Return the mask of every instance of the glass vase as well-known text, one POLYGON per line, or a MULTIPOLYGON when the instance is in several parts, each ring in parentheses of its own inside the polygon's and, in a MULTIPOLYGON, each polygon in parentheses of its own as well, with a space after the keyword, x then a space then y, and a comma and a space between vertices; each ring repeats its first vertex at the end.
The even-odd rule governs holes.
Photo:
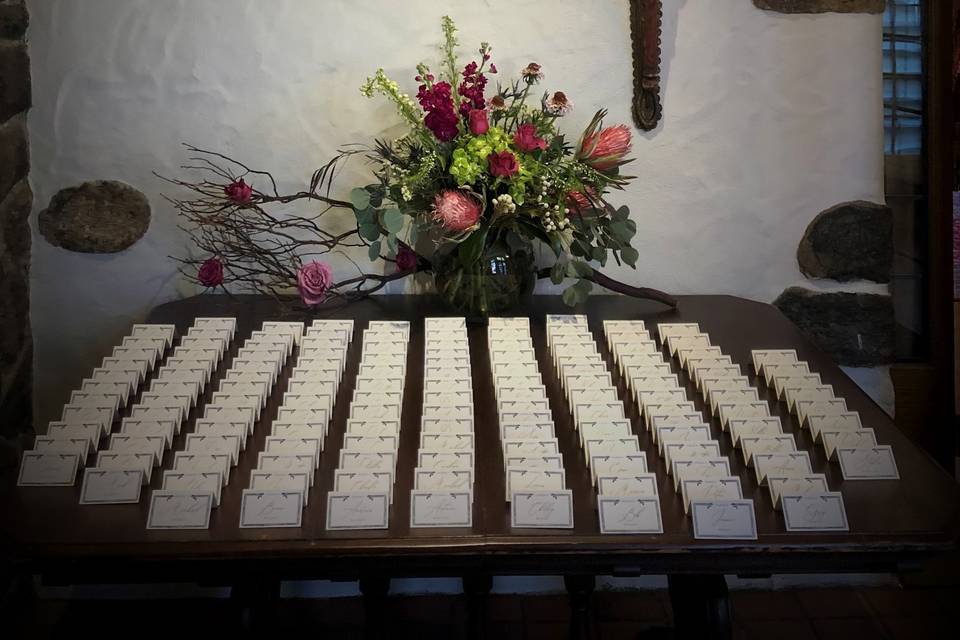
POLYGON ((487 248, 478 260, 467 265, 462 264, 456 251, 434 263, 434 282, 437 293, 450 309, 458 314, 471 317, 483 317, 505 313, 530 300, 537 278, 535 261, 531 250, 511 251, 503 246, 493 246, 487 248))

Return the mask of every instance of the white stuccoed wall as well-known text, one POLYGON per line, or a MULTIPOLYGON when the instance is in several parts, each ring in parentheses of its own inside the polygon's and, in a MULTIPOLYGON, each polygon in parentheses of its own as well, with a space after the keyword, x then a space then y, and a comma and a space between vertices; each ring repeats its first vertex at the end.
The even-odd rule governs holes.
MULTIPOLYGON (((380 65, 412 95, 415 62, 438 60, 439 17, 447 12, 458 22, 465 55, 488 39, 503 78, 535 59, 544 65, 546 90, 564 90, 577 106, 563 124, 574 139, 598 107, 610 108, 609 122, 630 122, 631 66, 627 0, 324 0, 206 0, 29 0, 34 102, 29 118, 33 161, 31 177, 38 212, 59 189, 92 179, 119 179, 145 191, 154 208, 147 236, 122 254, 83 255, 52 247, 35 232, 32 269, 32 306, 39 422, 51 418, 79 380, 128 327, 156 305, 195 292, 182 283, 168 255, 186 252, 172 209, 159 197, 170 189, 151 172, 175 176, 186 157, 180 141, 218 150, 273 172, 285 187, 297 188, 341 145, 401 131, 391 106, 361 97, 356 88, 380 65)), ((881 17, 853 15, 788 16, 757 10, 750 0, 664 0, 663 49, 664 121, 654 133, 637 133, 631 172, 640 178, 615 200, 630 205, 639 226, 637 271, 609 269, 612 276, 678 293, 724 293, 770 302, 787 286, 803 281, 794 256, 804 229, 817 212, 844 200, 882 201, 881 17)), ((360 162, 338 179, 342 193, 368 180, 360 162)), ((342 258, 333 263, 338 274, 349 274, 353 267, 342 258)))

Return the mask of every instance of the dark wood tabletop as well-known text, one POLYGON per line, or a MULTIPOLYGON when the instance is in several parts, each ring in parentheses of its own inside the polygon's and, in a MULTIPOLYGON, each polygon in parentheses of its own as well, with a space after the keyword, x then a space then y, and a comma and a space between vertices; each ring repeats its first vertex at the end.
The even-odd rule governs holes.
MULTIPOLYGON (((586 572, 615 575, 654 573, 743 573, 839 571, 887 571, 954 548, 960 531, 960 492, 955 481, 895 427, 890 418, 827 356, 820 352, 773 306, 729 296, 683 296, 676 311, 653 302, 617 296, 594 296, 580 308, 570 309, 556 296, 538 296, 514 315, 530 316, 533 341, 550 400, 575 510, 575 527, 568 530, 511 530, 484 324, 469 324, 475 403, 477 462, 473 529, 410 529, 409 498, 418 444, 422 387, 423 317, 450 314, 435 298, 424 296, 378 296, 337 310, 311 314, 286 311, 265 297, 202 295, 154 308, 146 321, 175 324, 181 336, 197 316, 235 316, 239 322, 231 356, 250 333, 268 319, 355 318, 356 325, 325 448, 300 529, 239 529, 239 502, 280 401, 295 358, 291 358, 213 514, 208 531, 147 531, 148 491, 144 490, 139 504, 80 506, 78 487, 17 488, 7 479, 0 494, 1 532, 24 567, 69 581, 160 580, 196 575, 198 564, 212 577, 219 571, 225 579, 253 570, 280 577, 351 578, 373 569, 394 575, 459 575, 473 570, 500 573, 545 573, 586 572), (603 341, 602 319, 643 319, 651 329, 659 322, 696 322, 755 382, 749 356, 753 348, 794 348, 876 433, 878 443, 892 445, 901 476, 899 481, 843 481, 837 463, 831 463, 759 381, 754 383, 769 401, 772 414, 784 416, 784 432, 795 434, 799 449, 810 452, 814 472, 825 473, 831 490, 843 492, 850 533, 788 533, 765 488, 760 488, 713 419, 714 435, 741 481, 744 496, 755 501, 759 540, 726 542, 695 540, 679 499, 620 379, 614 375, 651 469, 658 474, 664 529, 663 535, 600 535, 595 495, 545 343, 545 315, 572 312, 587 314, 601 354, 613 365, 603 341), (372 318, 412 321, 394 502, 387 531, 334 532, 325 530, 326 493, 331 490, 358 366, 361 332, 372 318)), ((173 443, 173 450, 182 450, 195 417, 202 414, 202 401, 173 443)), ((704 403, 681 371, 690 398, 702 409, 704 403)), ((151 489, 160 487, 162 472, 154 471, 151 489)), ((228 355, 217 372, 218 377, 231 365, 228 355)), ((171 468, 173 455, 167 452, 164 468, 171 468)))

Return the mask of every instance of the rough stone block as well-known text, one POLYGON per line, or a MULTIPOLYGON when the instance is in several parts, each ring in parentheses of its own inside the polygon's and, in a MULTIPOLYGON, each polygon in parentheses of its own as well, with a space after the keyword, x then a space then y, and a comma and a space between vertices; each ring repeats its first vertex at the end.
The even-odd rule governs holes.
POLYGON ((0 122, 20 112, 27 110, 31 104, 31 79, 28 53, 26 42, 10 42, 0 41, 0 122))
POLYGON ((0 200, 4 199, 14 185, 27 176, 29 169, 29 149, 25 117, 20 115, 4 123, 0 123, 0 200))
POLYGON ((881 13, 885 10, 886 0, 754 0, 754 4, 760 9, 785 13, 819 13, 830 12, 853 13, 881 13))
POLYGON ((29 19, 27 10, 25 6, 22 2, 4 2, 0 4, 0 39, 19 39, 23 37, 28 25, 29 19))
POLYGON ((863 201, 856 201, 839 204, 819 214, 809 225, 800 243, 797 256, 801 271, 809 277, 834 279, 840 281, 864 279, 880 282, 890 282, 893 259, 893 217, 891 209, 885 206, 863 201))
POLYGON ((892 300, 890 296, 861 293, 820 293, 799 287, 789 287, 773 303, 809 337, 820 349, 829 354, 841 365, 856 366, 874 366, 892 362, 894 355, 895 326, 892 300))
POLYGON ((128 185, 117 181, 93 181, 62 190, 53 197, 47 209, 39 213, 39 231, 51 244, 73 251, 88 253, 115 253, 128 248, 143 236, 149 227, 151 214, 149 203, 143 193, 128 185))

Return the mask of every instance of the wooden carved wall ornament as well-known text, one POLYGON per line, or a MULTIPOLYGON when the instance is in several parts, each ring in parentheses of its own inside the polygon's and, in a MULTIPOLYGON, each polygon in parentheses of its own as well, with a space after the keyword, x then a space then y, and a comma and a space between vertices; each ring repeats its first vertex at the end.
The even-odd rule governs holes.
POLYGON ((630 21, 632 46, 634 91, 632 111, 635 124, 640 128, 648 131, 654 129, 662 116, 662 108, 660 92, 662 0, 630 0, 630 21))

